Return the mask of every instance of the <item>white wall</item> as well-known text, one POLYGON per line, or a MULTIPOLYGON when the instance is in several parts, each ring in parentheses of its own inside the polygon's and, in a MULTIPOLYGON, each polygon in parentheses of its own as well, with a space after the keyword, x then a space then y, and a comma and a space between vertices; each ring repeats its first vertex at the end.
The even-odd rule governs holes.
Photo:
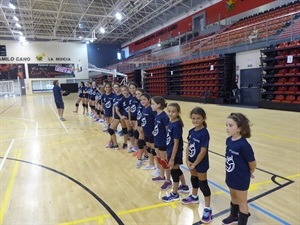
POLYGON ((261 63, 260 58, 261 56, 260 49, 256 49, 256 50, 247 51, 238 53, 236 53, 236 76, 237 74, 239 78, 238 81, 238 87, 240 87, 240 70, 245 69, 260 68, 261 63))
MULTIPOLYGON (((66 83, 66 79, 85 79, 85 80, 89 78, 88 69, 88 59, 87 48, 86 44, 80 43, 58 42, 30 42, 28 46, 21 46, 20 42, 16 41, 9 41, 1 40, 1 45, 5 45, 7 54, 8 60, 4 57, 0 56, 0 63, 20 63, 25 64, 26 79, 25 80, 26 90, 26 94, 32 94, 32 90, 31 83, 32 80, 46 80, 44 79, 30 79, 27 66, 28 63, 49 63, 70 64, 74 64, 76 70, 78 63, 82 68, 81 72, 74 70, 75 76, 74 78, 57 78, 60 83, 66 83), (43 61, 37 61, 36 56, 43 53, 45 54, 43 61), (66 60, 55 60, 59 57, 62 58, 66 57, 66 60)), ((50 79, 55 80, 56 78, 50 79)))

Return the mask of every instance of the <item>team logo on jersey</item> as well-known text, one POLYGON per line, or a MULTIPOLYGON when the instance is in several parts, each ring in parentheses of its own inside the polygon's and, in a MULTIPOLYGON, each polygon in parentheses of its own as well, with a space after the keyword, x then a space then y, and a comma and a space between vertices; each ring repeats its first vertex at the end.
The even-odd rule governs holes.
POLYGON ((147 121, 145 117, 141 119, 141 126, 144 127, 147 123, 147 121))
POLYGON ((226 171, 228 172, 232 172, 235 168, 235 164, 233 159, 233 155, 231 156, 227 156, 226 159, 226 171))
POLYGON ((171 138, 168 132, 166 139, 166 145, 169 145, 171 140, 171 138))
POLYGON ((159 132, 158 127, 158 125, 156 124, 153 131, 153 136, 157 136, 159 132))
POLYGON ((105 108, 111 108, 112 104, 111 105, 111 101, 109 101, 105 103, 105 108))
POLYGON ((137 120, 140 120, 142 116, 142 114, 139 110, 137 114, 137 120))
POLYGON ((196 153, 195 143, 191 143, 189 146, 189 157, 194 157, 196 153))
POLYGON ((136 107, 137 106, 133 105, 131 107, 131 111, 133 114, 136 110, 136 107))

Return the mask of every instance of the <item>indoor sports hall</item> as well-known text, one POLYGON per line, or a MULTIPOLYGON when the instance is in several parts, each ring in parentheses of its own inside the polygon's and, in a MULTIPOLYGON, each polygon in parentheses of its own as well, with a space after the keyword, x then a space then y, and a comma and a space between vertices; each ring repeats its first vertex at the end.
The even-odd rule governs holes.
MULTIPOLYGON (((0 225, 47 225, 103 224, 146 225, 190 225, 203 224, 201 216, 205 206, 202 193, 198 190, 199 204, 182 204, 181 200, 191 193, 179 193, 180 201, 163 202, 162 198, 173 189, 161 190, 162 182, 152 182, 152 171, 136 167, 137 157, 135 153, 122 148, 123 136, 116 134, 119 149, 107 148, 110 137, 105 123, 94 117, 90 105, 84 109, 82 100, 76 105, 79 96, 80 84, 95 83, 100 90, 107 81, 124 85, 134 82, 152 96, 163 96, 168 104, 177 102, 181 108, 181 118, 184 124, 183 129, 184 152, 183 163, 180 168, 191 191, 190 173, 186 164, 187 134, 194 126, 190 117, 191 110, 196 107, 204 108, 207 116, 207 128, 210 133, 208 182, 211 192, 212 224, 220 224, 230 213, 230 192, 225 182, 226 172, 226 120, 231 113, 242 113, 248 117, 251 123, 251 136, 248 140, 254 151, 257 164, 248 191, 248 203, 250 215, 247 224, 300 224, 300 113, 300 1, 268 0, 255 1, 247 0, 169 0, 142 0, 138 1, 120 0, 73 0, 42 0, 30 1, 2 0, 0 4, 0 156, 0 225), (64 109, 63 116, 59 115, 53 92, 53 81, 58 81, 63 94, 64 109)), ((115 132, 123 130, 119 124, 115 132)))

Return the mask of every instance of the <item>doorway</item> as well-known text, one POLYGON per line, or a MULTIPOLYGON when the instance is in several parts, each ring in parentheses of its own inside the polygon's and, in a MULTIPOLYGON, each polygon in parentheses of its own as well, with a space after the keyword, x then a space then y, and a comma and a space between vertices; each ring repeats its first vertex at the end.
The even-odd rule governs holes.
POLYGON ((244 69, 240 71, 240 84, 241 103, 242 105, 257 106, 260 99, 260 95, 261 81, 262 83, 261 76, 261 69, 259 68, 255 68, 251 69, 244 69))

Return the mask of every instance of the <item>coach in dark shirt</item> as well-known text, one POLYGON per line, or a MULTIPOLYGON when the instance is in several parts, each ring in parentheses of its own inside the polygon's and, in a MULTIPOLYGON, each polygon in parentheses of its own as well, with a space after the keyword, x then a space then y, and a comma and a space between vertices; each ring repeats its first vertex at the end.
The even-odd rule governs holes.
POLYGON ((62 91, 60 85, 59 87, 59 82, 60 81, 57 80, 53 81, 53 86, 54 84, 53 90, 54 98, 56 106, 58 110, 58 115, 59 113, 60 119, 61 121, 65 121, 65 119, 63 117, 64 107, 64 103, 62 97, 62 93, 63 95, 64 91, 62 91))

